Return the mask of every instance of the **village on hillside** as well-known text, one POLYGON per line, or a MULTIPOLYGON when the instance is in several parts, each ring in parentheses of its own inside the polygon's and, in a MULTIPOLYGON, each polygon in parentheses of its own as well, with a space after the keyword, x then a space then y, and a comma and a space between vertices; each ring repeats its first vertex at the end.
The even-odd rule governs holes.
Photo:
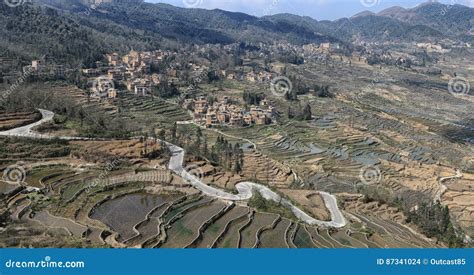
MULTIPOLYGON (((97 61, 94 68, 82 69, 81 74, 88 78, 90 97, 96 100, 111 100, 116 98, 121 94, 128 94, 138 96, 152 96, 163 82, 177 90, 178 84, 183 84, 178 75, 178 69, 171 65, 163 69, 162 65, 165 58, 176 56, 174 52, 158 50, 154 51, 141 52, 132 50, 123 57, 116 53, 106 54, 106 63, 97 61)), ((210 101, 204 96, 195 96, 191 98, 183 99, 180 103, 183 107, 193 113, 193 121, 209 128, 227 126, 240 127, 256 125, 266 125, 274 122, 277 112, 267 99, 261 100, 258 105, 241 106, 226 96, 220 101, 210 101)), ((268 82, 273 77, 271 73, 263 71, 257 73, 250 71, 237 72, 228 70, 216 70, 211 72, 218 75, 215 77, 231 80, 237 79, 252 82, 268 82)), ((199 80, 210 71, 208 65, 188 64, 192 74, 197 78, 193 82, 199 80)), ((192 82, 191 87, 196 84, 192 82)))
POLYGON ((221 101, 217 101, 212 103, 205 97, 200 97, 196 99, 189 99, 184 101, 184 107, 189 110, 193 110, 194 121, 209 128, 224 126, 231 126, 238 127, 256 125, 264 125, 273 123, 275 119, 276 109, 265 99, 260 102, 259 106, 251 105, 248 110, 237 105, 231 103, 231 101, 226 95, 221 101))

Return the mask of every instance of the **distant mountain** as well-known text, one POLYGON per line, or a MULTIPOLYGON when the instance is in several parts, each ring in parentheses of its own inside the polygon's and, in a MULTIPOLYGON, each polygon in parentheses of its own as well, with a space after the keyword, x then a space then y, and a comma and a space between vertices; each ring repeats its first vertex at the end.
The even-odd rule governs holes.
MULTIPOLYGON (((463 37, 467 35, 472 27, 474 9, 460 5, 445 5, 437 3, 427 3, 412 9, 406 9, 399 7, 393 7, 376 14, 369 12, 362 12, 350 18, 333 21, 318 21, 309 17, 305 17, 289 14, 279 14, 260 18, 241 13, 231 12, 220 10, 184 9, 165 4, 155 4, 140 2, 140 0, 114 0, 112 4, 104 3, 98 6, 90 15, 99 19, 106 20, 135 29, 150 31, 166 38, 199 43, 231 43, 239 40, 265 42, 284 40, 295 43, 315 43, 337 41, 350 42, 355 34, 369 40, 404 39, 416 39, 450 37, 463 37)), ((56 1, 64 4, 64 0, 40 0, 44 2, 56 1)), ((74 2, 99 0, 70 0, 74 2)))
MULTIPOLYGON (((148 48, 158 48, 161 42, 161 38, 147 33, 137 33, 137 30, 126 26, 88 16, 82 9, 80 13, 71 13, 44 7, 39 7, 31 5, 23 5, 12 8, 1 2, 0 11, 0 53, 13 57, 18 57, 24 60, 30 60, 45 55, 63 64, 68 64, 72 66, 78 66, 82 63, 90 64, 102 58, 105 52, 116 51, 124 51, 131 48, 143 49, 148 48)), ((73 8, 80 8, 78 5, 73 8)))
POLYGON ((373 12, 369 11, 363 11, 361 12, 356 14, 351 17, 351 19, 352 19, 363 16, 368 16, 377 15, 373 12))
POLYGON ((415 25, 422 25, 430 27, 450 36, 456 35, 461 36, 469 35, 469 32, 473 29, 474 19, 474 9, 472 8, 461 5, 446 5, 434 2, 432 3, 425 3, 411 9, 406 9, 399 7, 394 7, 381 11, 378 15, 380 16, 393 18, 403 22, 415 25))
POLYGON ((331 36, 316 33, 310 28, 292 23, 255 17, 242 13, 237 13, 220 10, 184 9, 165 4, 155 4, 122 0, 116 3, 106 3, 96 6, 83 5, 82 0, 38 0, 35 5, 25 4, 13 9, 0 0, 0 33, 2 37, 0 44, 0 53, 8 49, 10 53, 21 55, 28 59, 32 56, 38 57, 44 54, 58 58, 62 62, 71 61, 72 55, 77 55, 77 59, 89 63, 106 52, 115 51, 125 51, 131 49, 154 49, 168 42, 192 44, 215 43, 227 44, 241 41, 260 42, 287 41, 294 43, 318 43, 340 41, 331 36))
POLYGON ((393 18, 389 18, 375 15, 367 15, 363 16, 359 16, 348 19, 340 19, 335 22, 338 26, 339 31, 346 34, 343 38, 348 39, 354 36, 360 36, 366 40, 373 41, 400 40, 405 41, 415 41, 423 39, 438 38, 446 37, 446 35, 439 31, 428 26, 419 24, 409 24, 393 18))
POLYGON ((163 4, 155 4, 143 3, 140 8, 131 8, 127 5, 118 4, 99 6, 98 11, 90 15, 107 20, 133 28, 150 31, 168 39, 176 39, 180 41, 191 43, 221 43, 225 44, 240 41, 268 42, 284 40, 295 43, 317 43, 335 41, 334 37, 329 34, 317 34, 309 26, 298 24, 298 19, 288 20, 274 20, 252 16, 242 13, 230 12, 221 10, 185 9, 163 4))
POLYGON ((168 44, 216 43, 225 44, 243 41, 272 43, 276 41, 284 41, 297 44, 333 42, 349 45, 357 38, 372 41, 402 40, 411 41, 450 38, 472 41, 473 8, 457 5, 450 6, 434 3, 423 5, 410 9, 395 7, 383 11, 378 14, 367 12, 360 13, 350 18, 345 18, 334 21, 318 21, 314 19, 290 14, 279 14, 271 16, 257 17, 245 14, 220 10, 188 9, 180 8, 165 4, 152 4, 137 0, 105 0, 37 0, 12 9, 0 1, 0 36, 0 53, 6 50, 25 59, 46 54, 63 62, 88 63, 101 57, 105 52, 116 51, 125 51, 131 48, 140 49, 151 49, 168 44))
POLYGON ((389 17, 396 18, 402 21, 406 21, 404 17, 408 17, 409 11, 409 10, 399 6, 393 6, 382 11, 377 14, 373 13, 373 15, 385 16, 389 17))

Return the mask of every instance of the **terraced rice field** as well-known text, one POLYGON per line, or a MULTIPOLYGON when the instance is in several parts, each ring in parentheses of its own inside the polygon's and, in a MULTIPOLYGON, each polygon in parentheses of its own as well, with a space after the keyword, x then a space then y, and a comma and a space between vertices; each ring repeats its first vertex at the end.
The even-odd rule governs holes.
POLYGON ((260 213, 257 212, 253 217, 252 222, 247 227, 243 229, 240 233, 239 247, 244 248, 253 248, 257 246, 259 237, 261 232, 265 229, 272 228, 274 223, 279 216, 274 214, 260 213))
POLYGON ((315 247, 314 243, 312 241, 311 236, 306 230, 304 226, 305 225, 301 225, 296 229, 296 233, 293 242, 297 248, 311 248, 315 247))
POLYGON ((296 235, 296 231, 297 231, 299 225, 296 223, 292 222, 287 231, 286 232, 285 236, 288 244, 289 248, 296 248, 294 241, 296 235))
POLYGON ((337 240, 332 237, 330 233, 327 229, 323 229, 319 231, 320 236, 329 243, 332 247, 337 248, 347 248, 347 246, 341 243, 337 240))
MULTIPOLYGON (((303 179, 300 185, 291 186, 333 192, 358 192, 357 186, 360 182, 359 174, 362 168, 368 165, 378 166, 382 175, 381 185, 393 192, 393 196, 405 196, 410 193, 410 197, 404 198, 414 204, 422 200, 429 201, 433 196, 432 192, 436 185, 432 178, 434 168, 421 176, 417 171, 404 168, 408 162, 415 162, 421 165, 434 165, 436 159, 449 160, 456 167, 458 162, 473 150, 465 146, 458 147, 449 153, 445 148, 453 148, 449 142, 441 137, 425 132, 424 125, 438 133, 447 132, 436 128, 444 123, 431 119, 421 121, 415 120, 415 116, 408 117, 403 114, 411 114, 413 110, 407 110, 400 106, 395 107, 385 100, 369 94, 356 99, 356 103, 342 102, 334 102, 330 100, 320 99, 313 101, 314 120, 307 122, 299 122, 282 119, 281 124, 270 127, 254 127, 246 129, 224 129, 229 134, 247 138, 257 144, 258 150, 267 156, 287 164, 303 179), (417 179, 404 186, 404 178, 411 174, 417 179), (410 186, 419 186, 420 192, 410 192, 410 186), (376 115, 381 110, 391 115, 390 117, 376 115), (331 112, 321 111, 331 109, 331 112)), ((453 211, 457 212, 459 208, 453 207, 453 211)), ((268 181, 263 177, 258 180, 268 181)))
MULTIPOLYGON (((158 199, 152 199, 155 195, 139 193, 129 194, 134 189, 121 187, 117 190, 95 193, 92 201, 86 200, 87 196, 83 193, 72 201, 72 208, 81 209, 74 216, 82 221, 87 221, 86 213, 96 204, 108 196, 122 192, 125 196, 110 200, 101 204, 92 211, 91 218, 101 221, 112 233, 118 233, 112 237, 120 244, 131 247, 160 247, 164 248, 197 247, 206 248, 213 247, 220 248, 253 247, 308 248, 317 247, 321 248, 346 247, 423 247, 433 245, 414 235, 407 236, 405 228, 397 223, 353 213, 362 221, 349 226, 353 229, 342 228, 338 230, 319 228, 293 222, 285 218, 279 218, 274 214, 255 212, 249 215, 250 208, 239 206, 230 206, 221 201, 198 195, 184 196, 170 196, 167 200, 162 196, 158 199), (368 235, 362 231, 369 230, 374 233, 368 235)), ((88 238, 96 243, 104 242, 103 230, 98 224, 93 226, 88 238)))
POLYGON ((319 229, 317 228, 305 226, 306 231, 309 233, 312 241, 317 247, 328 248, 333 248, 334 246, 328 241, 322 237, 319 233, 319 229))
POLYGON ((278 221, 275 228, 266 230, 261 233, 259 247, 285 248, 288 248, 289 246, 286 240, 286 233, 291 223, 288 219, 283 218, 278 221))
POLYGON ((187 212, 201 205, 205 205, 211 202, 213 200, 210 198, 198 196, 193 196, 191 197, 187 197, 186 200, 177 204, 172 206, 163 218, 163 221, 165 225, 169 225, 177 219, 178 219, 187 212))
POLYGON ((87 227, 79 224, 71 220, 54 216, 46 211, 42 211, 34 214, 32 219, 37 221, 46 226, 51 227, 65 228, 73 235, 77 237, 82 237, 86 233, 87 227))
MULTIPOLYGON (((109 245, 115 247, 150 247, 174 248, 195 247, 204 248, 245 247, 316 248, 351 247, 434 247, 434 243, 411 231, 403 224, 404 218, 393 209, 385 206, 377 206, 377 211, 372 210, 375 205, 366 203, 362 208, 357 199, 344 210, 354 216, 354 220, 346 227, 336 230, 310 226, 269 213, 263 213, 242 205, 230 205, 225 202, 204 196, 198 193, 183 194, 179 193, 154 195, 145 192, 143 187, 155 187, 155 183, 145 183, 131 182, 122 176, 131 172, 123 170, 108 174, 109 179, 124 178, 116 184, 96 187, 84 192, 92 180, 99 175, 100 170, 96 168, 74 169, 64 165, 52 165, 33 169, 28 175, 29 184, 37 183, 37 187, 44 188, 46 196, 55 197, 50 201, 43 201, 43 196, 36 194, 27 195, 20 193, 9 198, 8 203, 12 219, 42 224, 52 228, 60 228, 65 234, 85 238, 95 245, 109 245), (42 205, 37 211, 32 205, 42 205)), ((317 193, 301 190, 301 195, 307 200, 316 198, 317 193)), ((285 175, 288 171, 277 168, 275 175, 285 175)), ((285 188, 284 192, 290 192, 292 188, 285 188)), ((317 207, 308 203, 307 207, 317 207)), ((327 169, 338 170, 328 166, 327 169)))
POLYGON ((239 233, 241 229, 248 225, 251 221, 249 214, 241 217, 232 221, 224 235, 221 235, 219 239, 216 243, 216 247, 219 248, 235 248, 239 246, 239 239, 240 235, 239 233))
POLYGON ((165 101, 158 98, 144 97, 139 97, 132 95, 125 95, 113 101, 113 105, 120 106, 121 112, 120 114, 115 114, 128 119, 136 125, 138 131, 139 128, 148 129, 152 126, 159 128, 165 126, 170 127, 174 122, 190 120, 190 118, 187 112, 179 106, 165 101))
POLYGON ((201 248, 211 248, 214 244, 220 235, 221 236, 232 221, 239 218, 244 216, 249 213, 249 208, 236 206, 230 210, 226 212, 223 216, 218 219, 213 223, 204 231, 202 240, 197 243, 196 247, 201 248))
POLYGON ((87 188, 88 184, 87 182, 89 182, 95 179, 100 175, 99 171, 90 171, 92 172, 87 172, 76 176, 73 178, 68 179, 67 183, 66 183, 60 187, 61 197, 61 199, 67 202, 71 201, 72 200, 81 192, 86 188, 87 188))
MULTIPOLYGON (((90 170, 67 174, 68 175, 63 174, 55 179, 51 179, 51 183, 49 185, 52 191, 56 192, 59 190, 61 195, 61 199, 67 202, 73 201, 78 196, 85 191, 93 193, 109 186, 115 186, 130 182, 126 177, 131 175, 131 170, 123 169, 125 170, 107 172, 107 181, 95 182, 99 177, 104 174, 103 170, 90 170)), ((132 175, 138 178, 139 173, 132 173, 132 175)))
MULTIPOLYGON (((308 226, 286 218, 279 218, 276 214, 264 213, 239 205, 230 206, 225 202, 197 194, 152 195, 143 191, 144 186, 153 187, 153 183, 142 183, 132 182, 123 175, 131 171, 110 172, 108 178, 125 178, 111 186, 100 186, 84 192, 92 180, 100 175, 100 168, 72 169, 66 165, 54 165, 32 169, 28 175, 29 184, 45 189, 47 195, 56 198, 51 201, 42 201, 41 196, 11 196, 8 203, 12 210, 11 217, 16 220, 24 220, 61 228, 70 235, 85 237, 91 242, 97 245, 110 245, 114 247, 157 247, 170 248, 193 247, 245 247, 288 247, 292 248, 333 247, 431 247, 435 245, 403 225, 403 218, 399 214, 387 215, 395 210, 382 206, 377 206, 377 211, 371 212, 374 205, 366 203, 363 209, 357 203, 344 209, 361 221, 353 221, 346 227, 337 230, 308 226), (44 210, 31 207, 32 202, 49 210, 44 210)), ((311 177, 329 172, 330 177, 322 178, 321 182, 331 182, 336 185, 352 176, 357 178, 356 171, 361 164, 346 157, 347 150, 335 151, 314 149, 322 147, 322 143, 308 145, 309 151, 297 142, 277 139, 280 145, 286 147, 297 146, 300 151, 308 155, 299 155, 297 160, 304 160, 304 165, 313 166, 313 156, 323 157, 324 161, 320 165, 325 171, 313 171, 311 177), (324 154, 329 153, 338 157, 324 159, 324 154), (345 178, 340 175, 350 170, 354 172, 345 178)), ((276 186, 286 187, 282 191, 291 192, 295 186, 288 179, 293 177, 291 170, 281 163, 269 161, 260 153, 247 151, 253 163, 247 162, 247 172, 256 172, 257 177, 265 178, 270 176, 277 179, 273 182, 276 186), (258 166, 267 166, 271 163, 270 169, 254 169, 258 166)), ((366 146, 376 146, 373 141, 355 136, 335 140, 338 146, 354 145, 352 149, 368 150, 366 146)), ((318 199, 317 194, 306 190, 298 190, 307 202, 305 206, 318 208, 319 203, 310 204, 312 199, 318 199)), ((275 131, 263 128, 258 131, 275 131)), ((388 175, 397 176, 395 172, 388 175)))
POLYGON ((19 127, 33 123, 41 119, 41 115, 38 111, 32 112, 24 112, 6 113, 2 111, 0 111, 0 131, 3 131, 19 127))
POLYGON ((166 210, 170 205, 170 203, 165 203, 151 210, 147 215, 146 219, 141 222, 134 227, 138 232, 138 234, 125 242, 127 246, 131 246, 132 247, 136 246, 141 247, 143 246, 145 242, 157 236, 161 233, 160 230, 161 221, 160 217, 166 210))
POLYGON ((226 207, 225 203, 218 201, 214 201, 211 203, 200 207, 195 209, 188 212, 181 218, 171 224, 171 228, 167 232, 168 237, 165 243, 160 247, 167 248, 178 248, 185 247, 191 244, 199 235, 199 231, 205 223, 207 221, 216 215, 226 207))
POLYGON ((129 194, 115 199, 109 200, 100 205, 90 214, 91 218, 98 220, 110 227, 111 229, 119 234, 119 241, 124 241, 134 237, 137 233, 134 227, 140 222, 146 219, 146 215, 153 209, 169 201, 171 198, 166 196, 154 195, 143 193, 138 193, 136 194, 129 194))
POLYGON ((52 177, 63 175, 61 174, 65 172, 65 170, 58 168, 45 168, 41 169, 37 169, 30 172, 25 180, 28 185, 34 187, 40 188, 45 187, 45 183, 48 183, 48 180, 54 178, 52 177))
POLYGON ((31 201, 27 199, 25 198, 27 197, 22 197, 9 204, 9 207, 11 210, 10 218, 15 221, 19 221, 28 210, 31 205, 31 201))
MULTIPOLYGON (((20 193, 9 200, 9 204, 12 210, 12 218, 41 224, 54 228, 60 228, 67 234, 86 238, 95 245, 111 245, 115 247, 151 247, 174 248, 194 247, 207 248, 213 247, 220 248, 254 247, 265 248, 288 248, 381 247, 430 247, 434 245, 415 233, 408 233, 405 227, 395 222, 378 217, 351 213, 361 221, 339 230, 313 227, 280 217, 276 214, 262 213, 243 206, 233 205, 201 195, 189 195, 175 194, 152 195, 139 190, 143 188, 138 184, 128 184, 109 190, 95 191, 90 194, 83 192, 67 203, 68 207, 52 207, 53 212, 30 210, 31 198, 20 193)), ((60 181, 62 177, 53 177, 60 181)))

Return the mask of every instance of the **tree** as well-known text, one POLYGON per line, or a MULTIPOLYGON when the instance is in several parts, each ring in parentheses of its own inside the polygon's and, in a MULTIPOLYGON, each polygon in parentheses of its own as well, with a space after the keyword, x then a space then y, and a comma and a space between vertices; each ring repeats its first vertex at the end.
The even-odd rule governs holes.
POLYGON ((161 141, 165 141, 166 139, 166 131, 163 129, 162 128, 159 132, 158 137, 161 141))
POLYGON ((246 104, 252 105, 256 105, 260 104, 260 102, 264 97, 264 95, 256 93, 257 92, 244 91, 243 95, 243 99, 246 104))
POLYGON ((308 102, 305 107, 303 111, 302 118, 304 120, 311 120, 312 118, 312 112, 310 104, 308 102))
POLYGON ((240 173, 242 170, 241 163, 240 165, 240 160, 236 159, 234 165, 234 172, 236 173, 240 173))
POLYGON ((161 129, 159 132, 158 136, 160 140, 160 144, 161 150, 164 150, 165 147, 166 133, 164 129, 161 129))
POLYGON ((81 127, 82 129, 84 120, 85 116, 85 113, 82 107, 81 107, 78 113, 79 119, 80 119, 81 127))
POLYGON ((156 95, 161 98, 169 98, 180 95, 178 88, 174 83, 170 83, 167 79, 163 79, 158 86, 154 87, 152 93, 156 95))
POLYGON ((204 136, 204 142, 203 155, 206 157, 208 157, 209 152, 208 145, 207 136, 204 136))
POLYGON ((202 133, 201 128, 198 127, 196 132, 196 136, 197 136, 195 144, 196 154, 199 155, 200 155, 201 144, 202 140, 202 133))
POLYGON ((291 107, 289 105, 288 110, 288 119, 293 119, 294 117, 294 113, 291 107))
POLYGON ((211 71, 207 72, 207 82, 210 83, 214 82, 219 80, 219 77, 216 71, 211 71))
POLYGON ((292 89, 292 90, 286 92, 285 97, 288 101, 297 101, 298 99, 298 94, 296 89, 292 89))
POLYGON ((314 89, 315 93, 316 96, 325 98, 329 98, 333 97, 329 90, 329 86, 322 86, 316 85, 314 89))
POLYGON ((173 143, 175 143, 177 138, 177 124, 176 121, 173 125, 173 126, 171 130, 171 139, 173 143))
POLYGON ((144 152, 146 156, 147 152, 148 154, 147 149, 149 136, 148 132, 145 132, 144 135, 144 152))

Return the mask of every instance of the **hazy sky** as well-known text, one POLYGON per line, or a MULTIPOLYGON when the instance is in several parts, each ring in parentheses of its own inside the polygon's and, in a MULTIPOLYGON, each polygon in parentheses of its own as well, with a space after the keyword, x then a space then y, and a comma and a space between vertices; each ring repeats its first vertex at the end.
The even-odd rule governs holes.
MULTIPOLYGON (((219 9, 242 12, 258 16, 275 14, 280 13, 289 13, 310 16, 318 20, 328 19, 332 20, 344 17, 349 17, 359 12, 366 10, 370 10, 376 12, 392 6, 414 7, 420 3, 426 2, 426 0, 144 0, 147 2, 159 2, 171 4, 175 6, 186 7, 210 9, 219 9)), ((447 4, 461 4, 474 7, 474 0, 440 0, 438 1, 447 4)))

